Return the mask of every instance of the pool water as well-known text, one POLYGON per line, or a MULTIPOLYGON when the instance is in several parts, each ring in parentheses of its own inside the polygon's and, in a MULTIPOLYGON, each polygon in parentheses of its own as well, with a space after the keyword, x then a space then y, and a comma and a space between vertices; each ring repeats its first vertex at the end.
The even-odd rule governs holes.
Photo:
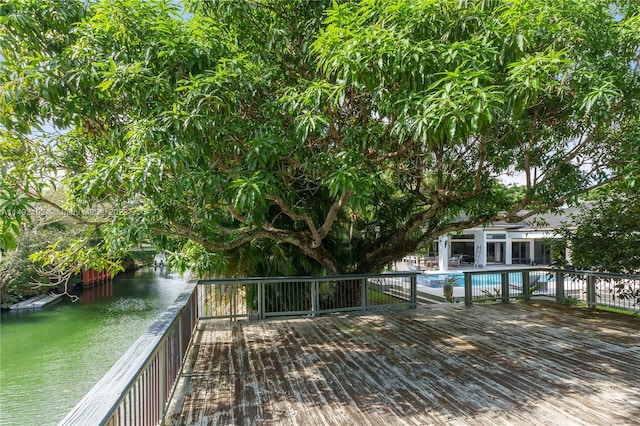
MULTIPOLYGON (((464 274, 458 273, 423 273, 418 275, 418 284, 433 287, 441 287, 451 278, 455 279, 454 287, 464 287, 464 274)), ((485 274, 475 274, 471 276, 471 280, 472 286, 500 286, 502 282, 501 273, 489 273, 485 274)), ((522 284, 522 272, 509 273, 509 282, 513 284, 522 284)), ((555 277, 547 277, 547 273, 533 272, 540 277, 540 281, 553 281, 555 277)))

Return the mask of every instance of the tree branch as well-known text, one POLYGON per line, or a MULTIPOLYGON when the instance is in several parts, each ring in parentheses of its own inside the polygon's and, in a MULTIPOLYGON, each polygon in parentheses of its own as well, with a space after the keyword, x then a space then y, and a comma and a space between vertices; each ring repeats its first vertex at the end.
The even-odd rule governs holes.
POLYGON ((282 198, 271 195, 266 195, 265 199, 275 202, 286 215, 292 219, 296 221, 304 221, 307 225, 313 237, 314 243, 315 245, 319 245, 322 239, 311 217, 307 215, 303 215, 297 214, 290 210, 282 198))
POLYGON ((335 221, 340 210, 341 210, 352 195, 352 193, 349 189, 346 193, 333 203, 325 219, 325 221, 318 233, 321 238, 325 238, 328 234, 335 221))
POLYGON ((247 225, 247 220, 241 215, 237 212, 231 204, 228 204, 227 207, 232 217, 239 222, 245 225, 247 225))
POLYGON ((71 212, 52 201, 46 198, 27 190, 19 184, 16 184, 16 187, 22 191, 26 195, 30 198, 34 200, 38 203, 42 203, 51 207, 65 216, 70 218, 76 223, 80 225, 85 225, 102 226, 108 223, 107 221, 96 221, 88 220, 71 212))

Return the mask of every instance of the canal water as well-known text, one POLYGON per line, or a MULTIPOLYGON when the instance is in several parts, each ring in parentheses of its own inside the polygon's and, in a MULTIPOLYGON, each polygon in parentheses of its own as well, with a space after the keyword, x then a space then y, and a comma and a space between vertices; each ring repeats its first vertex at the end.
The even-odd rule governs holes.
POLYGON ((115 279, 111 283, 85 290, 78 301, 72 302, 65 297, 56 304, 37 311, 4 312, 0 319, 0 426, 46 425, 57 425, 65 416, 126 351, 166 307, 170 305, 185 286, 185 281, 177 274, 167 274, 151 269, 144 269, 115 279))

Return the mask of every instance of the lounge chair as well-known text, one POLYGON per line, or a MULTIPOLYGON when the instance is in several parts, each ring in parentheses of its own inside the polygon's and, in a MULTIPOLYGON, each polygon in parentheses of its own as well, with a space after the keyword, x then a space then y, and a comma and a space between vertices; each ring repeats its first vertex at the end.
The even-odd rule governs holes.
POLYGON ((422 272, 422 270, 413 263, 411 262, 406 262, 407 267, 410 272, 422 272))
POLYGON ((425 268, 428 270, 434 269, 438 269, 438 259, 435 257, 428 256, 430 257, 425 257, 424 261, 425 265, 425 268))

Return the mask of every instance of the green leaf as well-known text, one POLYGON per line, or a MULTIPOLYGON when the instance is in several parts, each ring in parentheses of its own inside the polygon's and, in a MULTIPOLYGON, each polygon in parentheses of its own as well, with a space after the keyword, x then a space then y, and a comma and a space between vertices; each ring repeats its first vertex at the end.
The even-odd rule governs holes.
POLYGON ((110 80, 105 80, 96 86, 96 88, 100 90, 105 91, 109 90, 111 87, 116 81, 115 79, 108 79, 110 80))

